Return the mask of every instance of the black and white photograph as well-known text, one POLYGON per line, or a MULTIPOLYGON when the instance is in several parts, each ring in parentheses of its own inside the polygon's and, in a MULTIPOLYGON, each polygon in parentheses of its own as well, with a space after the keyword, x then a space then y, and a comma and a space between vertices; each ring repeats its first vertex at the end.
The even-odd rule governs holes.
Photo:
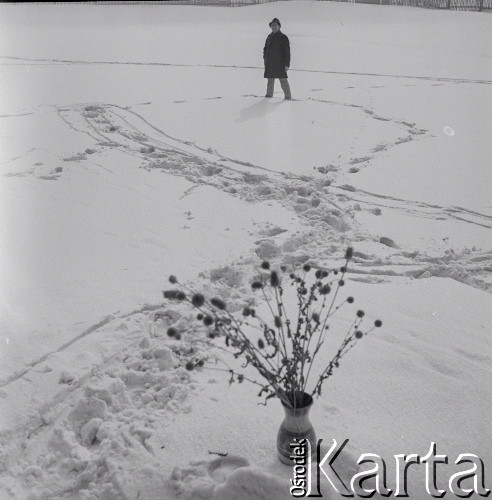
POLYGON ((492 482, 492 0, 177 0, 130 2, 0 2, 0 500, 287 500, 295 498, 409 498, 415 500, 491 497, 492 482))

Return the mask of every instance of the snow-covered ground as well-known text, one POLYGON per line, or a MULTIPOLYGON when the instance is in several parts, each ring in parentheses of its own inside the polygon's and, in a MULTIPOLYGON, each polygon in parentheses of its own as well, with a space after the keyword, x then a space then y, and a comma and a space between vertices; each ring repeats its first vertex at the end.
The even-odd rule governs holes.
MULTIPOLYGON (((218 353, 191 328, 192 311, 162 300, 169 275, 227 299, 230 307, 239 309, 253 297, 249 285, 263 259, 290 267, 306 262, 319 267, 340 266, 348 244, 356 250, 344 290, 357 301, 335 320, 326 356, 336 347, 357 307, 385 325, 360 342, 326 385, 310 414, 319 438, 348 442, 338 464, 342 478, 351 479, 361 453, 377 453, 389 463, 388 486, 395 487, 395 454, 427 454, 433 441, 450 462, 438 467, 438 485, 446 490, 458 454, 473 453, 485 460, 488 487, 491 462, 491 15, 337 3, 289 1, 240 8, 176 6, 0 5, 0 499, 156 500, 177 498, 258 499, 289 498, 290 469, 276 459, 275 438, 284 413, 278 401, 259 406, 254 385, 228 385, 228 375, 206 368, 189 373, 183 366, 188 359, 218 353), (262 48, 274 15, 291 41, 292 61, 289 75, 294 101, 284 101, 278 81, 274 100, 264 99, 262 48), (170 340, 165 332, 172 323, 186 332, 179 342, 170 340)), ((409 474, 411 498, 427 499, 423 464, 409 474)), ((325 484, 325 498, 340 497, 325 484)))

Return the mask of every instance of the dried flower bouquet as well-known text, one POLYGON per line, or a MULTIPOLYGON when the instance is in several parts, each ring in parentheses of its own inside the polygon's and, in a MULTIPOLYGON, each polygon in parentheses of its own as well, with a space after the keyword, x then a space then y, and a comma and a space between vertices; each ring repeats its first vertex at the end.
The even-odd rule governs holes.
MULTIPOLYGON (((324 343, 329 329, 330 320, 337 311, 346 304, 354 302, 354 297, 340 298, 346 272, 354 251, 349 247, 346 251, 344 265, 337 270, 312 270, 311 265, 305 264, 299 272, 287 273, 285 266, 275 271, 267 260, 261 264, 262 274, 251 285, 253 290, 262 295, 270 312, 269 320, 262 319, 253 307, 245 307, 241 315, 230 313, 224 300, 216 297, 209 299, 179 283, 175 276, 170 276, 169 281, 178 287, 164 292, 165 299, 188 302, 198 311, 197 320, 202 322, 210 339, 222 339, 233 356, 244 360, 244 366, 252 365, 262 378, 263 382, 251 379, 232 369, 228 369, 230 382, 246 380, 260 386, 259 397, 265 396, 265 401, 276 396, 289 408, 303 407, 304 393, 317 397, 321 395, 323 384, 340 365, 342 357, 363 337, 383 324, 377 319, 369 329, 363 330, 362 325, 365 314, 359 309, 339 347, 331 359, 316 376, 316 382, 310 393, 307 385, 314 366, 314 362, 324 343), (296 293, 297 311, 287 311, 285 303, 285 283, 296 293)), ((189 371, 204 364, 204 359, 195 362, 189 361, 186 366, 189 371)), ((179 338, 181 333, 172 327, 168 329, 168 336, 179 338)))

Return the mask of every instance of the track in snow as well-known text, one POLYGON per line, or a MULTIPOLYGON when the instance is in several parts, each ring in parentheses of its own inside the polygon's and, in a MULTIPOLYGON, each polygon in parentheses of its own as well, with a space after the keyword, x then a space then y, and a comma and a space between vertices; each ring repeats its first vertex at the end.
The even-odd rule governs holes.
MULTIPOLYGON (((285 172, 280 173, 261 166, 223 155, 212 148, 204 148, 170 135, 154 125, 134 110, 110 104, 99 103, 57 108, 57 112, 69 127, 91 136, 98 145, 118 149, 141 160, 141 168, 159 170, 166 174, 185 177, 196 186, 209 185, 250 202, 275 200, 301 218, 308 229, 306 235, 297 237, 276 249, 275 235, 266 235, 266 239, 276 255, 288 263, 298 263, 305 260, 324 266, 336 249, 341 249, 350 242, 354 244, 364 241, 381 244, 379 237, 370 233, 355 220, 355 204, 359 205, 359 209, 377 215, 381 209, 397 211, 403 214, 439 222, 444 220, 491 229, 491 216, 456 206, 442 206, 366 192, 349 185, 337 185, 337 171, 316 172, 312 175, 299 176, 285 172)), ((451 249, 440 255, 382 243, 383 258, 368 253, 354 264, 353 272, 368 275, 364 280, 380 282, 383 276, 420 276, 427 272, 431 276, 446 276, 482 289, 489 289, 491 285, 491 252, 474 249, 451 249)), ((427 133, 414 125, 401 120, 395 123, 417 138, 427 133)), ((371 118, 387 119, 374 114, 372 110, 363 108, 364 113, 371 118)), ((386 149, 376 147, 372 153, 373 157, 386 149)), ((260 257, 263 251, 261 241, 256 251, 260 257)))

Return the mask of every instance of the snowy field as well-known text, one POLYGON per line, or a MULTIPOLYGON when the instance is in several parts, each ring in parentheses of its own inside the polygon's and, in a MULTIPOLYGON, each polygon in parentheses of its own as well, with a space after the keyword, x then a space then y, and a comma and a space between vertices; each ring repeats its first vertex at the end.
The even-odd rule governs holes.
MULTIPOLYGON (((254 385, 228 385, 228 374, 208 368, 186 372, 186 360, 216 355, 228 357, 191 329, 192 310, 162 300, 171 273, 197 290, 224 297, 232 310, 241 310, 253 297, 250 284, 263 259, 291 268, 306 263, 321 269, 340 266, 348 244, 356 250, 344 291, 357 299, 334 322, 326 356, 338 345, 355 310, 363 307, 370 319, 381 318, 384 326, 360 342, 332 377, 311 411, 312 423, 325 445, 350 439, 335 467, 347 483, 357 470, 361 453, 378 453, 388 464, 387 483, 395 489, 395 454, 427 454, 433 441, 450 462, 438 466, 438 487, 448 491, 448 479, 462 467, 454 464, 460 453, 474 453, 485 462, 486 486, 491 484, 491 14, 291 0, 241 8, 181 6, 0 5, 0 500, 51 500, 288 499, 292 469, 277 461, 275 441, 284 413, 278 400, 261 406, 254 385), (274 99, 264 99, 262 50, 272 17, 278 17, 291 43, 292 59, 289 77, 294 101, 284 101, 278 81, 274 99), (184 332, 181 341, 172 341, 165 333, 171 324, 184 332)), ((409 492, 412 499, 427 499, 424 464, 409 469, 409 492)), ((323 498, 340 498, 326 481, 323 498)))

